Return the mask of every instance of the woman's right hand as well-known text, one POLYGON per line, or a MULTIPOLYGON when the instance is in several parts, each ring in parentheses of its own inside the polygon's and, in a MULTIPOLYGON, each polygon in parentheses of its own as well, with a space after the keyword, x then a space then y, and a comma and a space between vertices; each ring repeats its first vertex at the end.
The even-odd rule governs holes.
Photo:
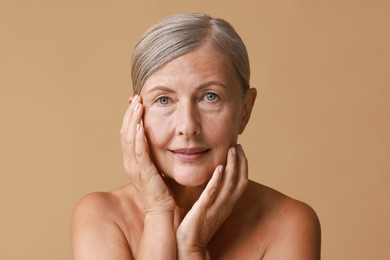
POLYGON ((143 233, 137 253, 136 259, 156 259, 157 254, 162 259, 176 259, 176 245, 175 232, 173 228, 173 219, 175 206, 175 202, 168 187, 152 161, 150 155, 142 121, 143 110, 142 101, 140 96, 134 96, 132 99, 124 117, 122 127, 120 132, 124 161, 124 167, 142 203, 145 216, 144 223, 143 233), (160 240, 163 236, 164 240, 160 240))
POLYGON ((144 129, 142 122, 143 107, 141 97, 137 95, 130 99, 131 101, 124 117, 122 127, 120 131, 121 141, 124 159, 124 168, 134 186, 142 199, 145 214, 152 212, 173 212, 175 207, 175 202, 167 185, 164 181, 162 176, 158 172, 150 157, 147 141, 145 136, 144 129))

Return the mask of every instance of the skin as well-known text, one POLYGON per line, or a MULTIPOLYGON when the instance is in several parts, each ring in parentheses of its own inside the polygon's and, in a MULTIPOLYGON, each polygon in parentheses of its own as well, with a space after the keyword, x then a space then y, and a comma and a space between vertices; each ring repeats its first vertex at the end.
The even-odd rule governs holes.
POLYGON ((320 259, 320 226, 315 212, 308 206, 267 187, 249 180, 247 161, 242 147, 236 144, 238 135, 243 132, 249 119, 256 96, 255 89, 249 89, 246 95, 241 95, 240 85, 231 68, 229 60, 205 45, 166 64, 146 81, 139 96, 133 97, 124 118, 121 130, 121 140, 124 157, 124 167, 130 179, 130 183, 111 192, 89 194, 81 200, 74 210, 72 221, 72 243, 74 259, 278 259, 320 259))
POLYGON ((223 56, 215 54, 206 47, 197 51, 177 58, 151 76, 146 82, 142 89, 141 94, 145 108, 144 115, 144 122, 147 139, 151 144, 151 153, 159 170, 173 180, 174 187, 180 188, 185 186, 187 191, 191 189, 190 194, 196 194, 196 200, 209 180, 215 168, 219 165, 226 165, 227 153, 228 149, 236 144, 238 135, 244 128, 249 118, 250 113, 256 94, 255 89, 251 89, 245 97, 241 98, 240 85, 229 66, 228 60, 223 56), (244 103, 248 104, 245 112, 244 103))

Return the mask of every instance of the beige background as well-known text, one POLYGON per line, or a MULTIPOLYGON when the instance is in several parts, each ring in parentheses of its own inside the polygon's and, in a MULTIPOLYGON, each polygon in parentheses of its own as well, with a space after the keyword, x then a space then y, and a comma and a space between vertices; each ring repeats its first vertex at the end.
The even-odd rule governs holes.
POLYGON ((229 20, 242 36, 248 47, 252 68, 252 85, 258 89, 259 96, 251 122, 241 139, 249 159, 251 178, 308 203, 314 207, 321 220, 323 232, 323 259, 390 259, 388 245, 390 241, 390 101, 390 4, 386 1, 308 1, 188 1, 139 1, 32 1, 0 0, 0 179, 0 259, 70 259, 69 222, 72 208, 82 195, 92 191, 113 189, 127 181, 123 171, 118 132, 130 92, 129 62, 132 48, 143 31, 163 16, 178 12, 203 11, 229 20))

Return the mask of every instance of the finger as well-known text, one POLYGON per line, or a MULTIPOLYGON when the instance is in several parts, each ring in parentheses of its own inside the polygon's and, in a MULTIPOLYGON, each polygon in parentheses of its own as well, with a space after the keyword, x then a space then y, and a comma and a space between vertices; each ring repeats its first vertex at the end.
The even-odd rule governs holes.
POLYGON ((143 170, 139 171, 142 172, 142 178, 147 178, 157 173, 156 169, 154 165, 151 160, 148 150, 148 147, 146 141, 143 124, 139 123, 136 127, 135 149, 135 153, 138 164, 138 166, 143 170))
POLYGON ((196 203, 199 207, 206 208, 210 207, 214 201, 218 194, 223 177, 223 170, 224 166, 220 165, 216 167, 210 180, 196 203))
POLYGON ((132 99, 132 103, 129 106, 125 114, 122 125, 121 132, 120 130, 121 136, 121 141, 123 152, 124 162, 124 166, 125 170, 128 174, 136 172, 137 162, 135 156, 135 140, 136 124, 141 120, 142 114, 142 106, 140 103, 140 99, 137 95, 132 99))
POLYGON ((132 115, 128 120, 128 129, 126 133, 126 141, 131 144, 134 144, 134 142, 136 134, 136 130, 137 124, 139 124, 141 120, 142 117, 143 107, 139 100, 135 100, 133 108, 132 107, 133 111, 132 115))
POLYGON ((245 189, 249 183, 248 174, 248 161, 246 157, 242 146, 241 145, 237 145, 237 149, 238 175, 238 189, 245 190, 245 189))
POLYGON ((248 183, 248 167, 247 160, 241 145, 237 145, 235 152, 235 157, 230 161, 228 157, 228 163, 225 175, 227 176, 226 181, 221 191, 222 199, 224 195, 229 198, 228 203, 233 203, 233 204, 237 201, 244 191, 248 183), (231 167, 228 167, 230 163, 231 167), (228 172, 232 170, 234 172, 228 172))
POLYGON ((121 132, 124 143, 124 145, 128 145, 132 146, 128 148, 134 149, 133 148, 134 140, 135 139, 136 125, 140 122, 142 115, 142 103, 141 105, 139 96, 135 96, 132 101, 132 102, 129 106, 125 116, 123 120, 123 123, 121 132))
POLYGON ((220 207, 223 206, 226 213, 230 215, 230 212, 233 208, 236 202, 241 195, 243 190, 237 188, 240 186, 238 184, 241 179, 239 176, 239 171, 237 163, 237 147, 231 147, 228 152, 227 164, 223 176, 224 176, 221 185, 219 193, 211 209, 220 210, 220 207))
POLYGON ((227 164, 226 166, 222 187, 221 194, 224 196, 230 196, 231 193, 233 193, 236 187, 237 179, 237 148, 235 147, 231 147, 228 152, 227 164))
POLYGON ((131 100, 135 97, 130 96, 129 101, 129 105, 126 110, 126 112, 123 118, 122 123, 121 129, 120 131, 121 137, 121 141, 123 140, 126 135, 128 128, 128 124, 129 118, 131 118, 133 112, 133 108, 131 100))

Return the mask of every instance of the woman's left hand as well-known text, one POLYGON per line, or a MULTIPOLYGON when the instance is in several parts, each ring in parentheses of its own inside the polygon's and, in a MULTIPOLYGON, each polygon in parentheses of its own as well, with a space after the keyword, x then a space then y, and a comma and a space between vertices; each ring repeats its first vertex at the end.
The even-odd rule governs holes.
POLYGON ((186 259, 190 257, 205 258, 207 251, 207 245, 212 237, 228 217, 232 211, 236 203, 245 190, 248 184, 248 171, 247 160, 240 144, 236 147, 231 147, 228 152, 227 163, 226 167, 219 165, 215 170, 212 177, 204 190, 198 200, 184 218, 180 224, 176 232, 178 257, 186 259))

